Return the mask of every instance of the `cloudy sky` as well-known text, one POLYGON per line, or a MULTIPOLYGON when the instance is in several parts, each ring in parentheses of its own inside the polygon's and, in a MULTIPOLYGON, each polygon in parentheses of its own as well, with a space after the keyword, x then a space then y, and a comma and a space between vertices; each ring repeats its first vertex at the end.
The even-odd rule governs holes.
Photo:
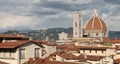
POLYGON ((95 8, 98 9, 99 14, 105 21, 109 28, 109 30, 113 30, 120 31, 120 0, 0 0, 0 31, 13 30, 23 30, 30 29, 34 30, 43 29, 59 27, 66 27, 64 28, 72 27, 72 16, 73 12, 78 11, 82 14, 83 18, 83 23, 84 25, 87 21, 92 15, 95 8))

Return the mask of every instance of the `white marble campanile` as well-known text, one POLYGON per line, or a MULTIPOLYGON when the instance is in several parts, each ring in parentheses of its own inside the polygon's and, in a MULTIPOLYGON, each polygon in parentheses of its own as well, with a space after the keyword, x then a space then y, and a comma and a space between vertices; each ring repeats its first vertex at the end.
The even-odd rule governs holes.
POLYGON ((83 37, 83 33, 82 22, 82 17, 80 13, 78 12, 77 12, 73 14, 73 38, 79 38, 83 37))

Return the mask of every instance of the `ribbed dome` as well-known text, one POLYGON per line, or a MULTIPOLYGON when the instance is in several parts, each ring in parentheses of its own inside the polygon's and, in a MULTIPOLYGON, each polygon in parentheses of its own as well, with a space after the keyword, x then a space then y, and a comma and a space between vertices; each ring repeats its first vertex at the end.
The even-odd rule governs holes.
POLYGON ((85 30, 102 30, 107 31, 107 27, 105 23, 98 15, 96 10, 95 9, 93 17, 89 19, 89 20, 85 26, 85 30))

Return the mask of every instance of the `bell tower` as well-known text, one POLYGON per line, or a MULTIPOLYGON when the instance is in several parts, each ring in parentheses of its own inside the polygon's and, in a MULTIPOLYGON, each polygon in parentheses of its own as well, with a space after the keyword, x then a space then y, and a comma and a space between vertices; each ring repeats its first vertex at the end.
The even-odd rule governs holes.
POLYGON ((73 15, 73 38, 79 38, 83 37, 83 33, 82 24, 82 17, 80 13, 79 12, 75 12, 73 15))

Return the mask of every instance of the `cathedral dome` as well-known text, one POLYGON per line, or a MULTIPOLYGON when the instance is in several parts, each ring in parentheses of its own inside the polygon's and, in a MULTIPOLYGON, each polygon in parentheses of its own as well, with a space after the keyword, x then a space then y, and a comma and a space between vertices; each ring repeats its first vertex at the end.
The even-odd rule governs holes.
POLYGON ((85 30, 100 30, 107 31, 107 27, 104 21, 98 16, 96 8, 94 11, 94 15, 89 19, 85 26, 85 30))

